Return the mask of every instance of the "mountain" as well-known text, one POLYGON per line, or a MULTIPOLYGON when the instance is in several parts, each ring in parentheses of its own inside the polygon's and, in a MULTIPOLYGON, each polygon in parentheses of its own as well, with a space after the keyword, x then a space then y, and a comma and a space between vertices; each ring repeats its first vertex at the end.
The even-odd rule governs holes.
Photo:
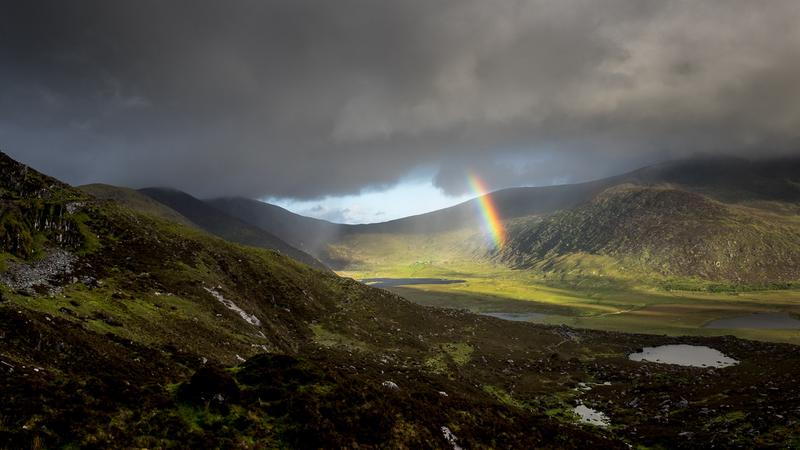
MULTIPOLYGON (((705 195, 720 201, 731 203, 763 201, 800 202, 800 157, 761 160, 715 157, 703 157, 669 162, 647 167, 621 175, 583 183, 541 187, 524 187, 499 190, 489 194, 501 220, 509 220, 526 216, 547 214, 580 206, 607 189, 624 184, 647 186, 668 184, 680 189, 705 195)), ((347 228, 347 233, 428 233, 445 231, 478 225, 480 221, 478 199, 473 199, 452 207, 428 213, 376 224, 359 225, 347 228)))
POLYGON ((609 256, 628 270, 661 277, 695 278, 708 281, 760 285, 800 281, 800 228, 796 219, 800 211, 800 158, 749 160, 735 158, 701 157, 659 164, 609 178, 571 185, 506 189, 487 194, 507 228, 508 244, 501 249, 486 247, 477 198, 439 211, 376 224, 343 225, 302 217, 278 207, 253 200, 234 198, 210 200, 211 204, 233 216, 303 248, 336 269, 368 268, 370 264, 429 259, 426 255, 448 255, 449 260, 487 260, 520 269, 542 271, 558 270, 553 258, 582 254, 609 256))
POLYGON ((249 224, 274 234, 290 244, 311 254, 317 255, 323 247, 337 237, 349 226, 303 216, 274 205, 240 197, 230 197, 207 200, 206 202, 229 215, 249 224))
MULTIPOLYGON (((670 185, 680 189, 701 194, 726 203, 782 202, 795 203, 800 202, 800 157, 754 160, 725 157, 698 157, 658 164, 613 177, 577 184, 537 187, 524 187, 499 190, 489 194, 501 219, 506 220, 533 215, 539 215, 576 207, 588 201, 606 189, 623 184, 630 184, 643 186, 670 185)), ((229 214, 273 233, 290 242, 317 241, 333 236, 363 233, 427 233, 451 230, 480 224, 480 217, 476 213, 478 200, 474 199, 441 210, 380 223, 357 225, 341 225, 297 215, 282 208, 259 201, 241 198, 225 198, 208 201, 229 214)))
POLYGON ((234 244, 208 233, 94 197, 41 174, 0 154, 3 237, 0 253, 0 448, 577 448, 791 446, 800 439, 796 406, 800 400, 800 346, 752 342, 729 337, 674 337, 612 333, 504 321, 458 311, 418 306, 391 293, 309 267, 272 250, 234 244), (627 355, 647 346, 689 344, 710 346, 738 360, 735 366, 715 369, 630 361, 627 355), (580 423, 573 409, 580 404, 606 413, 613 427, 607 428, 580 423), (763 367, 770 367, 770 380, 763 380, 763 367))
POLYGON ((511 221, 506 229, 510 239, 496 254, 495 259, 516 268, 543 268, 553 259, 571 254, 603 255, 618 259, 629 269, 641 272, 655 272, 665 276, 691 277, 742 284, 790 283, 800 281, 800 226, 795 215, 786 216, 749 207, 723 203, 697 193, 665 186, 648 187, 624 184, 607 189, 585 204, 549 215, 511 221))
POLYGON ((325 265, 312 256, 290 245, 280 238, 269 232, 228 215, 205 202, 178 190, 163 188, 146 188, 139 190, 139 192, 177 212, 201 228, 207 231, 230 241, 246 245, 271 249, 279 251, 288 256, 313 267, 324 269, 325 265))
POLYGON ((184 226, 195 227, 198 226, 178 212, 134 189, 103 184, 90 184, 77 187, 82 191, 91 195, 95 198, 112 201, 127 208, 134 210, 138 212, 160 218, 167 221, 179 223, 184 226))
POLYGON ((435 212, 384 223, 349 227, 328 246, 328 254, 317 255, 339 268, 366 267, 380 258, 384 265, 396 255, 398 260, 426 260, 430 254, 447 255, 449 260, 487 260, 514 268, 537 272, 570 271, 575 268, 554 263, 571 255, 593 255, 612 258, 614 267, 649 277, 691 279, 746 285, 766 286, 800 282, 800 161, 800 157, 753 161, 729 158, 699 158, 660 164, 618 176, 586 183, 550 187, 506 189, 488 194, 504 224, 508 240, 502 248, 487 245, 476 200, 435 212), (416 258, 408 245, 418 241, 420 246, 416 258), (399 242, 407 242, 407 247, 398 247, 399 242))
POLYGON ((698 193, 726 203, 736 203, 766 201, 772 201, 794 203, 800 202, 800 156, 791 156, 776 158, 750 159, 727 157, 712 157, 708 156, 674 161, 646 167, 622 176, 615 184, 630 183, 642 185, 671 184, 692 192, 698 193))

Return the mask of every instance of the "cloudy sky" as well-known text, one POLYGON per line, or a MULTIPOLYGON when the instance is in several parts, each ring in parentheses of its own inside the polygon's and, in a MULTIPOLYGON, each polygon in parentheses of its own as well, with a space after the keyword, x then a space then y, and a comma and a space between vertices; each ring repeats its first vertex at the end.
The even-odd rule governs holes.
POLYGON ((650 163, 706 152, 750 156, 798 152, 800 138, 800 3, 796 0, 546 0, 287 0, 49 1, 4 2, 0 14, 0 148, 14 157, 72 183, 104 182, 130 186, 172 186, 202 197, 232 195, 271 199, 305 213, 348 221, 376 221, 439 207, 469 196, 466 173, 475 172, 493 189, 518 185, 540 185, 584 180, 616 173, 650 163))

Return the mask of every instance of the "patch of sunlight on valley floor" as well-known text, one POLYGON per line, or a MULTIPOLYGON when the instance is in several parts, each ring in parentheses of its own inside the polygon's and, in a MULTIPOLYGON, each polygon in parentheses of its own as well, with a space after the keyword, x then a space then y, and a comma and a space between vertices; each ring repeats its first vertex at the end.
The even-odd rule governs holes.
POLYGON ((741 316, 754 313, 781 312, 800 317, 800 290, 780 290, 714 293, 689 291, 669 291, 646 285, 637 285, 625 280, 570 284, 544 280, 534 273, 485 264, 459 264, 445 265, 421 264, 380 267, 367 271, 341 271, 340 275, 356 279, 371 278, 401 278, 422 277, 466 280, 466 283, 448 284, 395 286, 388 289, 412 301, 430 306, 466 309, 477 313, 492 312, 522 313, 531 312, 547 314, 548 317, 536 319, 538 323, 563 324, 575 327, 628 332, 676 335, 735 335, 743 338, 800 344, 800 330, 748 329, 716 329, 702 328, 705 324, 717 319, 741 316))

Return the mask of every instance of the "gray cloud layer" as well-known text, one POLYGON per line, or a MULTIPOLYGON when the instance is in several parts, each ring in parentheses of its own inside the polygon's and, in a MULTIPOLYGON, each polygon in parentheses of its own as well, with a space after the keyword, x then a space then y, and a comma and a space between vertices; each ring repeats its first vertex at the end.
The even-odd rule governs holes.
POLYGON ((702 2, 670 0, 451 0, 119 1, 41 2, 33 0, 3 5, 0 24, 0 145, 12 155, 74 183, 102 181, 135 186, 170 185, 201 195, 277 196, 303 198, 358 192, 363 186, 387 186, 420 167, 439 171, 434 181, 450 194, 464 191, 466 170, 478 171, 494 187, 567 181, 610 174, 645 163, 702 152, 754 155, 795 152, 800 146, 800 1, 707 0, 702 2))

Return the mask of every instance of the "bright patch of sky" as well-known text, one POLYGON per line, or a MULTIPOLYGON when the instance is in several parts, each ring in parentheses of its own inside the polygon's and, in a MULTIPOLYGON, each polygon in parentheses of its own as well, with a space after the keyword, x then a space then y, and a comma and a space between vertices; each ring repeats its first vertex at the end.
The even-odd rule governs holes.
POLYGON ((335 197, 327 197, 319 200, 303 201, 269 198, 264 201, 280 206, 298 214, 339 223, 355 224, 381 222, 428 212, 452 206, 472 198, 472 195, 452 196, 446 195, 429 180, 414 180, 403 182, 386 190, 378 191, 374 190, 364 191, 360 194, 335 197))

